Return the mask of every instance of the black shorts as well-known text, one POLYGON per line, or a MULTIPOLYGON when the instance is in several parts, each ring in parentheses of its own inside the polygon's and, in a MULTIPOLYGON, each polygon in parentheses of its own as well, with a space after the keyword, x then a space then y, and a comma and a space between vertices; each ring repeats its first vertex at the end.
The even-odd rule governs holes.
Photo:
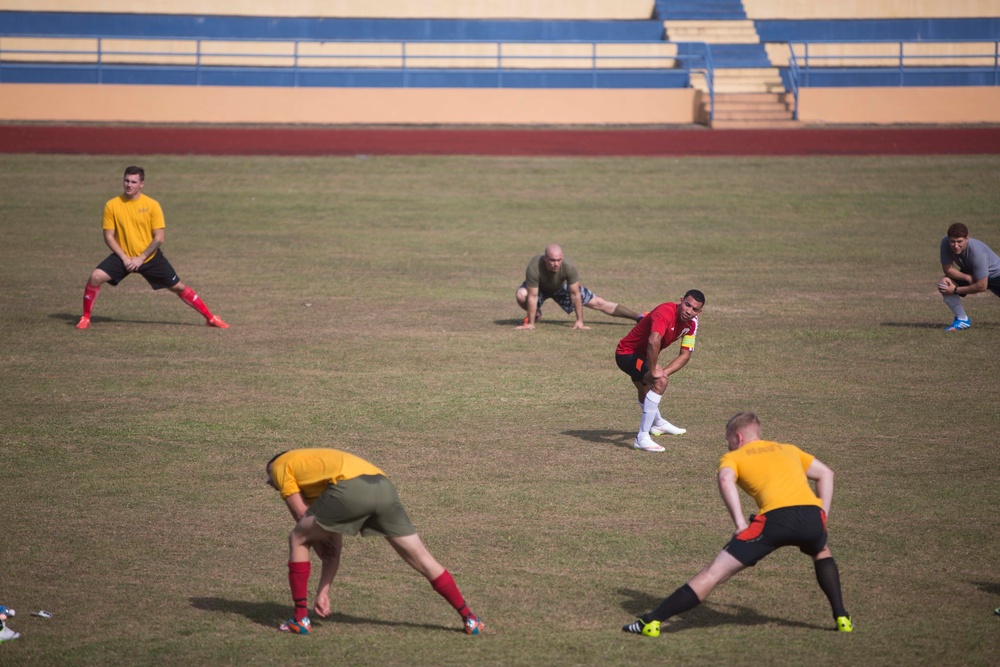
POLYGON ((754 517, 747 529, 734 536, 723 548, 745 566, 753 566, 760 560, 777 549, 786 546, 797 546, 801 552, 813 557, 825 548, 827 541, 826 516, 821 507, 808 505, 779 508, 754 517))
MULTIPOLYGON (((135 272, 141 274, 154 290, 172 287, 180 281, 175 271, 161 251, 157 251, 153 258, 145 263, 135 272)), ((114 286, 129 275, 122 260, 116 254, 112 253, 96 267, 111 276, 110 284, 114 286)))
POLYGON ((644 377, 648 369, 648 365, 645 357, 636 352, 631 354, 616 354, 616 362, 619 368, 628 375, 634 382, 644 383, 644 377))
MULTIPOLYGON (((990 291, 1000 298, 1000 278, 989 278, 987 285, 988 291, 990 291)), ((964 280, 952 280, 956 286, 968 286, 972 283, 964 280)), ((959 297, 964 298, 969 295, 963 294, 959 297)))

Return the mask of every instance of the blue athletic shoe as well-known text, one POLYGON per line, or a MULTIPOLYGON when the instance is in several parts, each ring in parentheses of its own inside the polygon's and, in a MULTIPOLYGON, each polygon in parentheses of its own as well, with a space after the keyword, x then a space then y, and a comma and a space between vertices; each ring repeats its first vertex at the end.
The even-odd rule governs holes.
POLYGON ((965 320, 956 317, 953 321, 950 326, 946 328, 946 331, 954 331, 963 330, 971 328, 971 320, 967 318, 965 320))

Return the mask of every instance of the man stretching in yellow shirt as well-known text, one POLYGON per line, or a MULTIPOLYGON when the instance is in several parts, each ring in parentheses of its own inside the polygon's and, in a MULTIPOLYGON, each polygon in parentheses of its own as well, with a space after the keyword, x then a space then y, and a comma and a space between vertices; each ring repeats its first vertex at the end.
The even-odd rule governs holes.
POLYGON ((712 562, 662 602, 657 608, 622 628, 626 632, 658 637, 662 621, 696 607, 718 586, 740 571, 755 564, 771 552, 783 546, 795 546, 813 559, 817 581, 829 600, 837 628, 840 632, 853 632, 852 622, 843 605, 838 568, 828 547, 826 523, 832 500, 834 484, 834 471, 812 456, 792 445, 760 440, 761 426, 756 414, 742 411, 730 419, 726 429, 726 438, 730 451, 720 459, 718 478, 720 493, 736 527, 736 533, 712 562), (750 517, 749 525, 743 515, 737 485, 754 498, 760 513, 750 517), (816 481, 816 492, 809 486, 809 480, 816 481))
POLYGON ((141 167, 128 166, 123 175, 123 194, 108 201, 104 209, 102 225, 105 243, 113 252, 94 269, 85 288, 82 317, 76 325, 76 329, 88 329, 91 324, 91 312, 102 285, 107 282, 115 286, 130 273, 136 272, 142 275, 154 290, 166 288, 176 294, 187 304, 204 316, 208 326, 226 329, 230 326, 212 313, 193 290, 180 281, 175 271, 159 249, 165 240, 164 219, 161 207, 157 201, 143 194, 144 171, 141 167))

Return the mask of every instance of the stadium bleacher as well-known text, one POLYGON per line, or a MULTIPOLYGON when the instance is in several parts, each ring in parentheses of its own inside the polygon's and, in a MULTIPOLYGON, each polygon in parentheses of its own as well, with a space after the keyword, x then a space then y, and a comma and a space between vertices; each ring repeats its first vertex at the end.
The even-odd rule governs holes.
POLYGON ((542 3, 514 0, 387 0, 377 3, 354 0, 253 0, 206 2, 199 0, 150 0, 134 12, 105 0, 0 0, 0 84, 105 84, 159 86, 406 89, 662 90, 695 88, 694 119, 720 127, 793 126, 802 88, 997 86, 1000 0, 956 0, 949 4, 925 0, 846 0, 836 3, 805 3, 800 0, 558 0, 542 3))

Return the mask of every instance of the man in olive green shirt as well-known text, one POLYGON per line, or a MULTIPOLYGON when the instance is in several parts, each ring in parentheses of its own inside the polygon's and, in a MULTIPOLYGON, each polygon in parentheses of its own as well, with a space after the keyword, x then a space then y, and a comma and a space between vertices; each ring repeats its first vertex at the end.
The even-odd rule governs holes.
POLYGON ((564 256, 562 249, 558 244, 549 244, 542 255, 537 255, 529 261, 525 274, 525 280, 516 292, 517 304, 528 313, 517 330, 534 329, 535 323, 541 316, 541 304, 550 297, 567 313, 575 313, 576 320, 571 328, 586 330, 590 328, 583 323, 583 306, 614 316, 638 322, 643 316, 619 304, 601 298, 579 283, 579 274, 574 264, 564 256))

